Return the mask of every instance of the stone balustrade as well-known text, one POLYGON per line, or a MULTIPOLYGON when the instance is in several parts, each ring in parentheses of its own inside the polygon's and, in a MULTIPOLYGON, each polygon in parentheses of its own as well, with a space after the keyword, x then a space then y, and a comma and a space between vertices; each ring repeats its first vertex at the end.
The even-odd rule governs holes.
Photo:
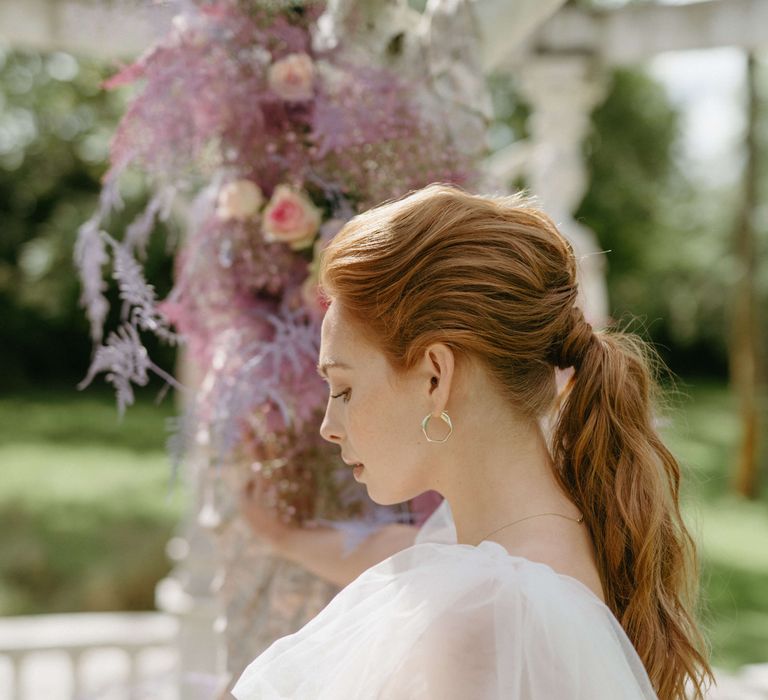
POLYGON ((178 620, 174 616, 153 612, 122 613, 80 613, 24 616, 0 618, 0 698, 11 700, 95 700, 102 697, 151 697, 157 700, 176 700, 180 686, 177 669, 178 620))

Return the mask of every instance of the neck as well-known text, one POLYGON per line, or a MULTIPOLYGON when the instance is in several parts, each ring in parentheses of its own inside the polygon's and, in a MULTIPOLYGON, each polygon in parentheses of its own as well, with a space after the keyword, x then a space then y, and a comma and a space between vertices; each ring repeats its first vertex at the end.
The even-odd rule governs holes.
MULTIPOLYGON (((454 444, 450 458, 441 464, 433 488, 442 494, 449 502, 456 526, 458 543, 476 545, 496 530, 517 520, 547 512, 554 512, 576 519, 581 514, 559 485, 554 474, 552 462, 543 433, 535 421, 507 421, 503 423, 491 421, 478 421, 471 425, 465 415, 462 433, 474 437, 466 445, 454 444)), ((533 518, 499 531, 498 535, 508 541, 518 536, 523 538, 545 518, 533 518)))

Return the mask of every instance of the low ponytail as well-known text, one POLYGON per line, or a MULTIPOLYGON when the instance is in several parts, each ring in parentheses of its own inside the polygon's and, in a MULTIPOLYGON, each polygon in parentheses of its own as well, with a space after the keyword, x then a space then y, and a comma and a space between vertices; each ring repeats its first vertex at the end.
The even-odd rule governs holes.
POLYGON ((693 619, 698 593, 698 562, 695 545, 679 510, 680 467, 655 430, 653 410, 659 390, 652 371, 662 363, 651 347, 635 334, 615 330, 594 332, 577 307, 572 307, 570 331, 559 344, 554 361, 559 368, 574 367, 552 435, 552 451, 558 479, 583 513, 594 543, 598 566, 608 606, 621 623, 642 660, 661 700, 704 698, 704 680, 714 680, 706 656, 705 641, 693 619), (686 689, 686 681, 693 683, 693 689, 686 689))

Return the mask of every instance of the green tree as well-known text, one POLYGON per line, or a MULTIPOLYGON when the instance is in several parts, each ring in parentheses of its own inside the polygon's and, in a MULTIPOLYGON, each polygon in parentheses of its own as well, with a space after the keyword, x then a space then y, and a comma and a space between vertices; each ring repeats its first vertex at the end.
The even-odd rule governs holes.
POLYGON ((725 375, 727 363, 725 318, 727 305, 725 291, 731 271, 728 237, 732 212, 732 192, 704 192, 689 181, 683 170, 679 139, 680 119, 661 86, 641 70, 624 68, 613 71, 606 99, 594 110, 592 131, 585 143, 585 156, 590 175, 589 189, 574 216, 596 231, 602 249, 607 251, 607 277, 612 315, 617 318, 637 317, 642 323, 641 331, 657 344, 668 364, 675 370, 725 375))

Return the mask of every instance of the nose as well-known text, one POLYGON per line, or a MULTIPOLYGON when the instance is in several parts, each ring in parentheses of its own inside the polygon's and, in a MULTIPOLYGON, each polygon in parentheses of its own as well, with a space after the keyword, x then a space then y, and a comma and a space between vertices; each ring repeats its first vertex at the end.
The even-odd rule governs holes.
POLYGON ((332 421, 331 410, 327 409, 320 428, 320 434, 323 439, 333 443, 341 444, 342 440, 342 432, 340 426, 332 421))

